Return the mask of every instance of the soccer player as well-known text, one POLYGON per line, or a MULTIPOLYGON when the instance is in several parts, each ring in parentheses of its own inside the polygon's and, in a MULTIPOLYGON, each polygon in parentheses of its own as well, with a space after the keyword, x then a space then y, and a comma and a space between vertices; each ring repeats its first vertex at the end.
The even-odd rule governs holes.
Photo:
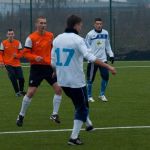
POLYGON ((7 39, 2 41, 0 47, 0 65, 5 67, 8 73, 8 76, 12 84, 12 85, 17 97, 21 96, 25 94, 24 89, 24 82, 25 82, 22 69, 21 66, 20 59, 22 56, 22 46, 20 41, 16 39, 14 39, 15 34, 13 29, 9 29, 7 32, 7 39))
POLYGON ((85 122, 87 131, 91 131, 93 128, 92 122, 89 118, 89 109, 87 93, 86 87, 85 78, 83 70, 83 57, 90 61, 95 63, 100 66, 102 66, 106 68, 112 72, 114 74, 116 73, 115 69, 109 65, 99 60, 91 53, 89 51, 87 47, 83 38, 78 35, 80 31, 82 26, 82 22, 81 18, 75 15, 71 15, 67 20, 67 27, 64 33, 61 34, 56 37, 53 42, 52 57, 52 65, 56 67, 57 80, 59 85, 60 85, 67 96, 70 97, 75 107, 74 122, 72 133, 70 138, 68 142, 69 145, 80 145, 84 143, 79 139, 79 133, 83 123, 85 122))
MULTIPOLYGON (((85 40, 87 45, 91 50, 92 52, 97 58, 105 63, 107 63, 107 55, 108 55, 111 62, 113 65, 114 59, 114 54, 112 51, 109 40, 109 36, 108 32, 104 29, 103 28, 103 22, 101 18, 95 18, 94 25, 94 29, 91 30, 86 36, 85 40)), ((89 62, 87 66, 87 83, 88 99, 90 102, 94 102, 94 100, 92 96, 92 84, 95 78, 95 77, 97 70, 98 69, 99 69, 101 76, 102 80, 101 83, 101 87, 98 98, 105 102, 108 101, 106 97, 105 98, 105 93, 109 78, 109 73, 108 68, 106 68, 102 66, 97 66, 99 65, 92 63, 94 62, 89 62)))
POLYGON ((24 57, 28 59, 30 62, 31 66, 30 68, 29 85, 27 93, 24 97, 22 103, 21 109, 17 119, 16 125, 21 126, 23 125, 23 120, 26 113, 26 111, 30 104, 32 98, 36 92, 38 87, 44 78, 50 85, 51 85, 54 90, 55 94, 53 98, 53 114, 49 118, 57 123, 60 123, 58 112, 62 97, 62 91, 60 87, 58 86, 56 77, 53 73, 53 69, 51 65, 51 53, 53 37, 53 33, 46 31, 47 23, 47 21, 45 17, 41 16, 37 18, 36 23, 36 31, 29 35, 26 40, 25 44, 24 53, 23 52, 24 57))

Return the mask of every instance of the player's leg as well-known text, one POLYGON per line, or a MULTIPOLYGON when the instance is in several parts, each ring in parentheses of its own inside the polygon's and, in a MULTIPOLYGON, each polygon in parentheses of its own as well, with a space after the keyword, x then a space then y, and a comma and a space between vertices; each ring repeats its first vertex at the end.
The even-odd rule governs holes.
POLYGON ((109 72, 107 68, 101 67, 100 68, 100 73, 102 78, 100 92, 99 94, 99 98, 103 101, 107 101, 107 98, 105 97, 105 93, 107 86, 109 78, 109 72))
POLYGON ((42 81, 43 79, 43 78, 40 72, 41 72, 41 68, 37 66, 31 66, 30 70, 29 85, 26 95, 23 98, 20 112, 18 116, 16 124, 18 125, 16 126, 22 126, 23 124, 23 120, 27 110, 31 102, 32 98, 36 92, 38 87, 42 81))
POLYGON ((66 95, 70 97, 71 98, 75 108, 75 114, 74 119, 73 128, 70 138, 68 142, 68 144, 73 145, 79 145, 84 144, 80 141, 79 137, 79 133, 84 122, 86 122, 88 114, 88 110, 89 110, 87 106, 88 101, 86 100, 88 99, 85 99, 87 91, 86 92, 86 87, 80 88, 69 88, 63 87, 63 89, 66 95))
MULTIPOLYGON (((88 131, 92 131, 94 129, 93 126, 91 119, 90 121, 89 112, 85 123, 86 127, 86 129, 84 130, 88 131)), ((85 102, 88 109, 89 107, 88 98, 87 93, 87 89, 83 88, 85 89, 83 89, 85 94, 84 93, 85 97, 85 102)))
POLYGON ((45 78, 50 85, 51 85, 53 89, 55 94, 54 93, 53 102, 53 111, 51 115, 50 114, 50 119, 55 122, 58 123, 60 123, 60 121, 58 113, 60 105, 62 98, 62 90, 60 86, 58 86, 57 79, 57 77, 55 76, 53 76, 53 71, 52 67, 49 67, 46 72, 46 75, 49 75, 45 77, 45 78))
POLYGON ((58 113, 62 98, 62 91, 60 85, 59 87, 56 81, 52 86, 54 90, 55 94, 53 98, 53 111, 51 117, 50 115, 50 119, 57 123, 60 123, 60 121, 58 113))
POLYGON ((18 85, 15 71, 15 68, 9 65, 8 66, 7 64, 6 69, 8 73, 8 76, 11 82, 13 87, 16 94, 16 96, 20 96, 19 92, 19 88, 18 85))
POLYGON ((16 67, 15 71, 16 69, 16 73, 19 83, 19 87, 20 95, 24 95, 23 96, 27 93, 25 92, 24 91, 24 84, 25 82, 22 69, 19 65, 19 67, 16 67))
POLYGON ((95 78, 95 77, 97 70, 97 66, 93 63, 88 63, 87 68, 87 85, 88 99, 89 101, 94 102, 94 99, 92 97, 92 84, 95 78))

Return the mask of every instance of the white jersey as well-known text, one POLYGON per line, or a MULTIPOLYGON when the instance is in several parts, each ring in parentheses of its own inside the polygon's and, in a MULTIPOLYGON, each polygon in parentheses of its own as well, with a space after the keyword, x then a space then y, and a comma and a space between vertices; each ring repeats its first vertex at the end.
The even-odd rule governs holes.
POLYGON ((85 80, 85 76, 83 70, 83 58, 85 58, 90 61, 93 62, 97 59, 96 58, 93 54, 89 53, 90 50, 87 47, 83 38, 78 35, 74 33, 64 33, 59 35, 54 39, 53 43, 52 56, 52 65, 56 67, 57 81, 59 85, 65 87, 78 88, 83 87, 86 85, 85 80))
POLYGON ((96 32, 94 29, 90 31, 86 36, 85 40, 88 47, 91 48, 93 54, 99 59, 104 62, 107 61, 107 55, 109 55, 109 57, 114 57, 114 55, 111 48, 109 39, 109 35, 107 31, 103 29, 102 30, 100 33, 96 32))

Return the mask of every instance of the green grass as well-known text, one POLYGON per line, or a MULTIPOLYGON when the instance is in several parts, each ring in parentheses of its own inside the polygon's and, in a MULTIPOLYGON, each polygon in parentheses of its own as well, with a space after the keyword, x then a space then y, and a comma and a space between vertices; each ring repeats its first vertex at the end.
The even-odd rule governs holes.
MULTIPOLYGON (((139 126, 150 126, 150 91, 149 93, 150 85, 150 68, 146 67, 137 68, 137 67, 130 68, 117 68, 117 76, 110 75, 110 81, 107 90, 106 95, 109 100, 107 104, 98 100, 100 81, 99 73, 98 72, 93 87, 93 96, 96 101, 95 103, 90 103, 90 115, 95 128, 110 127, 139 126)), ((146 150, 150 149, 150 128, 142 128, 138 129, 129 129, 99 130, 89 133, 81 130, 80 136, 85 144, 82 146, 69 146, 66 144, 71 132, 48 132, 38 133, 6 134, 0 134, 0 150, 71 150, 75 149, 80 150, 146 150)), ((72 129, 74 109, 70 100, 64 94, 59 113, 62 122, 59 126, 48 119, 52 111, 52 100, 54 92, 50 86, 44 81, 39 88, 38 91, 34 97, 26 115, 24 125, 22 128, 18 128, 15 123, 16 122, 16 118, 20 109, 22 98, 16 98, 12 89, 11 83, 8 79, 6 72, 0 69, 0 132, 13 131, 47 130, 64 129, 72 129)), ((126 66, 150 66, 150 62, 146 61, 139 62, 116 62, 115 67, 126 66)), ((27 90, 28 82, 29 68, 24 68, 24 73, 26 81, 26 88, 27 90)))

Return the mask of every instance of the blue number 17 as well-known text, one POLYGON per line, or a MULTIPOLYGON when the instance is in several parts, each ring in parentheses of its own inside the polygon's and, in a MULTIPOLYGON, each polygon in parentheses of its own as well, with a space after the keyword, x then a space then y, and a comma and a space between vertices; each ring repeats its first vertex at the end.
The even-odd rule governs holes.
POLYGON ((74 49, 71 49, 63 48, 62 52, 67 53, 68 53, 68 56, 65 61, 64 64, 61 62, 60 57, 61 59, 60 54, 60 48, 56 48, 58 49, 55 49, 56 57, 57 55, 57 60, 56 65, 59 66, 69 66, 71 60, 74 54, 74 49))

